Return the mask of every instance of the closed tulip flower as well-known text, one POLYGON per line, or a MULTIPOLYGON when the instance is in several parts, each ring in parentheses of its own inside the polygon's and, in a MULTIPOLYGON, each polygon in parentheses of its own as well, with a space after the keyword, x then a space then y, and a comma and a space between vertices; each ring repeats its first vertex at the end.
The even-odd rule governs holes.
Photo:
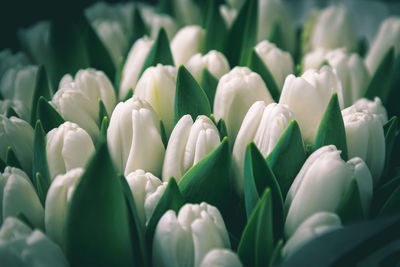
POLYGON ((64 232, 67 210, 69 203, 72 198, 74 191, 84 171, 82 168, 70 169, 67 173, 57 176, 52 183, 48 191, 45 204, 45 221, 46 233, 52 240, 58 244, 63 247, 65 243, 64 232))
POLYGON ((255 46, 255 50, 259 57, 260 57, 271 73, 277 86, 281 90, 284 82, 287 75, 293 73, 294 65, 291 55, 287 52, 282 51, 282 50, 276 47, 276 45, 265 40, 259 43, 255 46))
POLYGON ((167 211, 161 218, 156 228, 153 241, 153 266, 190 266, 199 267, 204 257, 211 250, 217 248, 230 248, 230 243, 228 234, 222 217, 217 208, 204 202, 200 204, 186 204, 180 210, 178 215, 172 210, 167 211))
POLYGON ((124 102, 120 102, 116 107, 111 117, 107 133, 107 141, 111 156, 117 170, 127 176, 130 173, 138 169, 142 169, 152 173, 157 176, 161 175, 161 171, 165 150, 161 137, 160 128, 160 122, 156 113, 148 102, 135 96, 124 102))
POLYGON ((126 179, 130 187, 131 191, 133 195, 135 204, 143 231, 148 223, 151 217, 153 212, 165 190, 167 183, 163 182, 152 174, 139 169, 127 175, 126 179))
POLYGON ((210 50, 207 54, 202 56, 200 53, 193 55, 186 64, 187 69, 188 69, 199 84, 200 84, 202 77, 202 72, 205 67, 215 78, 219 79, 230 70, 229 64, 225 56, 221 53, 214 50, 210 50))
POLYGON ((379 118, 383 126, 388 120, 388 117, 387 112, 381 101, 379 97, 375 97, 374 100, 370 100, 366 98, 362 98, 356 101, 355 101, 353 105, 347 108, 342 110, 342 114, 343 116, 347 116, 349 114, 359 112, 363 112, 377 115, 379 118))
POLYGON ((230 28, 232 25, 237 15, 238 11, 236 8, 232 7, 228 6, 230 5, 221 4, 219 10, 220 14, 224 21, 227 28, 230 28))
POLYGON ((314 152, 306 161, 294 181, 286 197, 285 204, 287 215, 284 229, 286 237, 292 236, 296 230, 308 217, 317 212, 323 211, 330 212, 335 212, 341 202, 343 197, 349 189, 354 176, 360 193, 360 198, 364 214, 367 216, 373 188, 371 175, 367 166, 360 158, 353 158, 346 162, 341 159, 340 155, 341 151, 338 151, 335 146, 331 145, 322 147, 314 152))
POLYGON ((330 49, 344 47, 351 51, 355 50, 357 46, 357 37, 351 16, 347 9, 342 5, 331 5, 318 13, 311 36, 311 51, 319 47, 330 49))
POLYGON ((66 122, 49 132, 46 137, 47 141, 46 146, 46 151, 49 170, 51 178, 53 180, 58 174, 63 174, 72 169, 85 166, 91 155, 94 153, 95 149, 92 141, 87 132, 74 123, 66 122))
POLYGON ((179 28, 178 22, 172 17, 166 14, 162 14, 158 13, 156 9, 152 6, 144 4, 139 4, 138 6, 147 29, 149 29, 150 37, 155 40, 161 28, 164 28, 169 40, 171 40, 179 28))
POLYGON ((342 228, 341 220, 340 220, 339 216, 334 213, 328 212, 317 212, 312 215, 303 222, 298 228, 295 232, 288 240, 282 250, 282 255, 284 258, 289 257, 305 244, 318 237, 328 233, 335 230, 342 228))
POLYGON ((19 220, 13 217, 8 217, 0 229, 0 257, 2 266, 39 267, 47 266, 62 267, 70 266, 61 249, 42 232, 39 230, 33 230, 19 220))
POLYGON ((137 40, 134 44, 130 50, 123 68, 120 86, 119 97, 120 100, 124 99, 130 88, 135 89, 138 79, 143 67, 145 61, 153 45, 154 41, 145 36, 137 40))
POLYGON ((88 133, 92 138, 96 143, 100 133, 99 128, 100 123, 99 112, 99 100, 102 100, 108 114, 111 114, 116 103, 116 96, 112 84, 105 74, 101 71, 97 71, 93 69, 79 70, 74 78, 68 74, 64 76, 60 82, 59 89, 53 97, 51 104, 53 105, 66 121, 70 121, 76 123, 88 133))
POLYGON ((348 151, 348 157, 359 157, 363 159, 370 169, 375 184, 377 184, 382 173, 385 161, 385 142, 384 133, 380 117, 374 114, 370 114, 365 112, 353 112, 343 115, 343 119, 346 133, 346 140, 348 151))
POLYGON ((4 74, 11 68, 15 68, 22 67, 28 65, 29 65, 29 61, 25 54, 21 52, 15 53, 17 54, 12 54, 12 52, 9 48, 4 50, 0 51, 0 80, 4 74))
POLYGON ((194 55, 201 52, 204 46, 205 30, 199 26, 195 25, 187 26, 182 28, 178 31, 174 37, 171 42, 171 49, 174 60, 176 67, 182 64, 186 64, 189 59, 194 55))
POLYGON ((4 171, 0 176, 0 223, 10 216, 16 216, 21 213, 36 227, 43 229, 43 223, 44 211, 36 192, 28 176, 20 169, 10 167, 6 167, 4 171))
POLYGON ((216 120, 224 119, 227 128, 228 136, 230 138, 232 146, 244 118, 248 110, 254 102, 261 100, 268 104, 274 102, 265 84, 260 75, 245 67, 236 67, 228 73, 221 77, 217 87, 214 102, 214 115, 216 120))
POLYGON ((198 116, 194 124, 191 115, 185 115, 179 120, 174 129, 169 140, 165 156, 162 176, 164 181, 168 181, 169 177, 174 177, 179 182, 180 180, 187 171, 204 157, 218 146, 220 142, 219 132, 213 122, 207 116, 198 116))
POLYGON ((34 131, 30 124, 25 121, 15 117, 8 118, 0 114, 0 158, 4 161, 6 161, 8 147, 11 147, 17 158, 22 168, 25 172, 30 173, 32 169, 33 142, 34 131))
POLYGON ((214 249, 210 251, 209 251, 203 259, 201 263, 200 267, 210 267, 214 266, 223 267, 241 267, 243 266, 238 256, 233 252, 227 249, 214 249))
POLYGON ((381 24, 377 34, 366 57, 365 61, 371 75, 373 75, 384 57, 391 47, 394 47, 396 56, 400 53, 400 17, 390 17, 383 21, 381 24))
POLYGON ((235 176, 237 191, 243 194, 244 178, 244 163, 246 147, 250 142, 254 142, 265 158, 273 150, 281 135, 289 124, 295 118, 293 113, 288 106, 282 104, 272 103, 267 105, 262 101, 257 101, 251 106, 244 119, 234 144, 233 149, 233 165, 235 176))
POLYGON ((342 89, 340 81, 338 77, 332 69, 328 66, 323 66, 320 71, 314 70, 308 70, 300 77, 296 77, 292 75, 287 76, 282 91, 279 102, 287 105, 293 110, 296 115, 296 119, 299 124, 304 141, 309 144, 312 143, 315 137, 321 120, 333 93, 337 93, 339 101, 340 107, 343 108, 343 104, 342 89))
POLYGON ((177 69, 172 66, 164 66, 160 64, 156 66, 147 68, 141 77, 137 84, 134 94, 136 96, 147 101, 153 108, 156 112, 159 118, 163 121, 167 136, 169 136, 174 126, 174 108, 175 96, 177 73, 177 69))

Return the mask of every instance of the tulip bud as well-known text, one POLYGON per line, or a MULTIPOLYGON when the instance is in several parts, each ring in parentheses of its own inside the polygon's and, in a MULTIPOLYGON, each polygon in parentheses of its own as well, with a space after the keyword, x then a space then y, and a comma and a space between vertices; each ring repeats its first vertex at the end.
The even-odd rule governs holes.
POLYGON ((30 180, 26 173, 19 169, 10 167, 6 167, 4 171, 0 176, 0 223, 10 216, 16 216, 21 213, 36 227, 43 229, 43 223, 44 211, 42 205, 30 180))
POLYGON ((146 59, 155 41, 150 39, 145 36, 137 40, 134 44, 130 50, 123 68, 120 86, 119 99, 122 100, 124 99, 130 88, 135 89, 137 81, 141 72, 146 59))
POLYGON ((330 145, 322 147, 311 154, 304 164, 291 186, 286 198, 285 203, 287 214, 285 225, 285 233, 286 237, 291 237, 300 224, 313 214, 320 211, 335 212, 344 196, 350 187, 353 176, 356 180, 360 194, 360 198, 364 214, 367 215, 372 195, 372 178, 367 166, 360 158, 354 158, 346 162, 343 161, 340 156, 341 151, 338 151, 335 146, 330 145))
POLYGON ((359 157, 365 161, 371 172, 375 184, 377 184, 382 173, 385 161, 385 142, 384 133, 380 117, 374 114, 370 114, 363 112, 346 113, 348 114, 343 115, 343 119, 346 133, 346 140, 348 151, 348 157, 359 157))
POLYGON ((80 167, 85 167, 88 160, 95 150, 93 143, 87 132, 74 123, 69 122, 65 122, 57 128, 55 128, 49 132, 46 137, 47 141, 46 150, 48 165, 51 179, 54 179, 57 175, 65 173, 72 169, 80 167))
POLYGON ((137 5, 140 10, 141 14, 146 26, 149 30, 151 39, 155 39, 156 38, 160 29, 163 28, 165 30, 169 40, 171 40, 179 28, 176 20, 172 17, 168 15, 164 14, 159 14, 156 9, 152 6, 143 4, 137 5))
POLYGON ((319 71, 315 70, 308 70, 300 77, 296 77, 292 75, 287 76, 282 91, 279 102, 287 105, 293 110, 296 115, 296 119, 299 124, 304 141, 309 144, 312 143, 315 137, 321 120, 333 93, 337 93, 339 101, 340 107, 343 108, 342 88, 339 78, 329 66, 324 66, 319 71))
POLYGON ((228 73, 221 77, 217 87, 214 102, 214 115, 216 120, 224 119, 227 129, 228 135, 231 141, 232 146, 243 120, 248 110, 254 102, 261 100, 268 104, 274 102, 265 84, 260 75, 245 67, 236 67, 228 73))
POLYGON ((227 5, 221 4, 219 10, 220 13, 225 23, 226 27, 227 28, 229 29, 232 25, 237 15, 238 11, 238 10, 234 8, 227 5))
POLYGON ((32 231, 30 228, 19 220, 13 217, 9 217, 5 221, 0 229, 0 255, 2 266, 12 266, 31 267, 46 266, 65 267, 69 266, 68 262, 65 257, 61 249, 39 230, 32 231))
POLYGON ((161 218, 156 228, 153 241, 153 266, 192 266, 199 267, 205 255, 211 250, 215 248, 230 248, 230 243, 228 234, 222 217, 217 208, 204 202, 200 204, 186 204, 180 210, 178 215, 172 210, 167 211, 161 218))
POLYGON ((82 168, 70 169, 67 173, 57 176, 52 183, 48 191, 45 204, 45 221, 46 233, 51 239, 62 247, 63 247, 65 243, 64 233, 67 210, 69 203, 72 198, 74 191, 84 171, 82 168))
POLYGON ((21 101, 17 100, 14 100, 6 99, 4 100, 0 100, 0 114, 6 116, 6 117, 9 115, 7 115, 10 108, 11 108, 16 112, 19 117, 26 117, 30 112, 28 108, 21 101))
POLYGON ((357 46, 357 37, 351 16, 347 9, 342 5, 331 5, 318 13, 310 41, 311 41, 311 50, 314 50, 319 47, 330 49, 344 47, 351 51, 355 50, 357 46))
POLYGON ((341 48, 330 51, 320 48, 307 54, 303 61, 305 70, 312 68, 319 69, 325 59, 336 73, 341 82, 343 93, 344 107, 347 107, 351 105, 358 99, 362 97, 370 79, 369 73, 363 61, 357 53, 350 54, 346 52, 346 50, 341 48))
POLYGON ((29 64, 29 61, 25 54, 21 52, 15 53, 17 54, 12 54, 12 52, 9 48, 4 50, 0 51, 0 80, 4 74, 8 69, 12 68, 16 68, 25 66, 29 64))
POLYGON ((167 136, 169 136, 174 126, 174 108, 175 96, 177 73, 177 69, 172 66, 164 66, 159 64, 155 67, 150 67, 145 70, 138 82, 135 90, 134 95, 149 102, 160 119, 163 121, 167 136))
POLYGON ((32 169, 33 142, 34 131, 30 124, 25 121, 15 117, 7 118, 0 114, 0 158, 4 161, 6 161, 8 147, 11 147, 21 165, 22 169, 26 172, 30 173, 32 169))
POLYGON ((162 175, 164 181, 168 181, 169 177, 174 177, 178 182, 188 170, 213 150, 220 144, 219 132, 213 122, 207 117, 202 115, 197 117, 196 121, 193 124, 193 118, 189 115, 185 115, 179 120, 174 129, 169 140, 165 156, 162 175))
POLYGON ((180 29, 176 34, 171 42, 171 49, 174 60, 176 67, 182 64, 186 64, 189 59, 194 55, 201 52, 203 48, 204 44, 205 34, 205 30, 200 27, 201 26, 194 25, 190 26, 186 26, 180 29))
POLYGON ((107 133, 107 141, 111 156, 118 171, 126 176, 130 173, 138 169, 142 169, 150 172, 158 176, 160 175, 165 151, 160 132, 160 122, 156 113, 148 102, 135 96, 124 102, 120 102, 116 107, 111 117, 107 133))
POLYGON ((215 50, 213 50, 202 56, 199 52, 191 57, 186 64, 187 68, 199 84, 201 83, 203 69, 205 68, 213 75, 218 79, 219 79, 230 70, 229 64, 225 56, 221 53, 215 50))
POLYGON ((131 191, 133 195, 136 208, 142 227, 143 231, 145 230, 145 227, 148 223, 157 204, 164 192, 168 182, 163 182, 152 174, 148 172, 146 174, 143 170, 139 169, 133 172, 132 172, 125 177, 130 187, 131 191))
POLYGON ((243 266, 237 254, 227 249, 214 249, 210 251, 209 251, 203 259, 200 265, 200 267, 209 267, 213 266, 224 267, 241 267, 243 266))
POLYGON ((105 74, 101 71, 97 71, 93 69, 79 70, 74 79, 68 74, 63 77, 60 82, 59 89, 53 97, 51 104, 53 105, 66 121, 70 121, 76 123, 88 133, 96 143, 100 133, 99 130, 100 121, 99 114, 99 98, 103 101, 105 107, 108 114, 111 114, 116 103, 116 96, 112 84, 105 74))
POLYGON ((384 20, 381 24, 378 32, 374 40, 366 57, 365 61, 370 73, 370 74, 374 74, 381 62, 384 57, 391 47, 394 47, 395 51, 395 56, 399 55, 400 49, 400 17, 391 17, 384 20))
POLYGON ((274 27, 279 27, 281 31, 282 37, 282 41, 285 50, 293 53, 295 46, 295 33, 291 18, 282 0, 259 0, 258 24, 258 28, 257 41, 260 42, 269 38, 273 31, 274 27))
POLYGON ((388 120, 387 112, 381 101, 379 97, 375 97, 373 101, 366 98, 362 98, 356 101, 355 101, 353 105, 347 108, 342 110, 342 113, 343 117, 348 115, 352 113, 361 112, 372 114, 374 114, 378 116, 383 126, 388 120))
POLYGON ((316 212, 304 221, 298 228, 295 232, 288 240, 282 250, 282 254, 283 258, 289 257, 305 244, 318 237, 328 233, 329 232, 342 228, 341 221, 338 215, 334 213, 328 212, 316 212))
POLYGON ((285 79, 287 75, 293 73, 294 64, 291 56, 288 52, 284 52, 284 51, 276 47, 276 45, 265 40, 259 43, 255 46, 255 50, 258 55, 267 67, 271 73, 277 86, 281 90, 285 79))
POLYGON ((293 113, 287 105, 274 103, 267 105, 262 101, 257 101, 251 106, 244 119, 241 126, 233 147, 233 165, 236 183, 236 188, 239 194, 243 194, 244 178, 244 163, 246 147, 252 140, 265 158, 274 148, 282 134, 291 121, 295 119, 293 113))

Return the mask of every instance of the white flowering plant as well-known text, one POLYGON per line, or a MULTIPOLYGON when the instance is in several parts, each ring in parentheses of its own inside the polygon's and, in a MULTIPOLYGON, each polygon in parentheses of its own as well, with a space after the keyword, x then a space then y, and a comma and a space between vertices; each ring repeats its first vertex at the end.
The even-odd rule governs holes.
POLYGON ((69 21, 56 20, 40 22, 19 32, 22 51, 13 55, 9 50, 0 51, 0 265, 17 266, 269 266, 393 265, 399 262, 400 222, 400 129, 398 124, 400 92, 400 17, 385 18, 368 50, 366 41, 358 35, 351 8, 344 4, 332 5, 320 10, 307 10, 307 19, 296 25, 289 14, 295 2, 275 0, 160 0, 155 6, 134 2, 114 4, 96 3, 69 21))

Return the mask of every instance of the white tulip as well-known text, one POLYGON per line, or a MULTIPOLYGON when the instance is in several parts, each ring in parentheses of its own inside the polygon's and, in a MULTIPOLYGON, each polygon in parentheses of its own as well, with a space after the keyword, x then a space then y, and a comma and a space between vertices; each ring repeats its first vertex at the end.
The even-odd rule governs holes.
POLYGON ((33 141, 34 131, 30 124, 25 121, 15 117, 8 118, 0 114, 0 158, 4 161, 6 161, 7 152, 9 147, 11 147, 21 165, 22 169, 26 172, 30 173, 32 169, 33 141))
POLYGON ((219 133, 213 122, 207 117, 203 115, 197 117, 196 121, 193 124, 193 118, 189 115, 184 115, 177 123, 170 137, 166 151, 163 167, 162 176, 164 181, 168 181, 169 177, 174 177, 178 183, 186 172, 203 158, 217 147, 220 143, 219 133))
POLYGON ((78 168, 74 169, 70 169, 67 173, 58 175, 54 180, 51 185, 48 191, 45 204, 45 221, 46 233, 51 239, 62 247, 64 246, 65 242, 65 224, 68 206, 71 200, 76 187, 84 171, 82 168, 78 168))
POLYGON ((214 249, 210 251, 209 251, 203 259, 200 265, 200 267, 216 267, 214 266, 221 267, 241 267, 243 266, 237 254, 227 249, 214 249))
POLYGON ((285 225, 285 233, 286 237, 292 236, 301 223, 314 213, 320 211, 335 212, 341 202, 343 197, 349 189, 353 178, 355 177, 360 194, 360 198, 364 214, 367 215, 372 195, 373 186, 372 178, 367 166, 360 158, 354 158, 346 162, 343 161, 340 156, 341 151, 338 151, 335 146, 331 145, 322 147, 316 151, 307 159, 290 188, 285 201, 285 207, 287 211, 287 215, 285 225))
POLYGON ((230 248, 230 243, 228 234, 222 217, 217 208, 204 202, 200 204, 185 204, 180 210, 178 215, 172 210, 167 211, 161 218, 155 230, 153 245, 152 261, 154 266, 190 266, 199 267, 205 255, 211 250, 215 248, 230 248))
POLYGON ((137 40, 134 44, 130 50, 128 55, 124 66, 122 72, 119 95, 119 99, 122 100, 124 99, 130 88, 135 89, 138 80, 142 70, 143 66, 148 55, 155 41, 145 36, 137 40))
POLYGON ((377 184, 382 173, 385 161, 385 142, 384 133, 380 117, 376 115, 363 112, 358 112, 343 114, 343 118, 346 134, 346 139, 349 157, 361 157, 366 163, 370 170, 374 180, 374 184, 377 184))
POLYGON ((168 182, 163 182, 158 178, 152 174, 139 169, 133 172, 132 172, 125 177, 130 187, 134 200, 135 204, 143 231, 151 218, 152 214, 164 192, 168 182))
POLYGON ((309 144, 313 142, 315 137, 321 120, 333 93, 337 93, 339 101, 340 107, 343 108, 343 100, 341 83, 338 77, 332 69, 328 66, 324 66, 319 71, 315 70, 308 70, 300 77, 296 77, 292 75, 287 76, 282 91, 279 102, 287 105, 293 110, 296 115, 296 119, 299 124, 304 141, 309 144))
POLYGON ((70 266, 61 249, 39 230, 32 230, 26 225, 16 218, 10 217, 9 216, 3 224, 0 230, 0 252, 1 266, 41 267, 45 266, 64 267, 70 266))
POLYGON ((255 50, 258 55, 271 73, 280 91, 282 89, 286 76, 293 73, 294 68, 294 64, 291 55, 287 52, 285 52, 277 47, 276 45, 265 40, 259 43, 255 46, 255 50))
POLYGON ((138 169, 142 169, 150 172, 157 176, 161 175, 161 170, 164 157, 165 149, 161 138, 159 118, 149 103, 135 96, 124 102, 120 102, 116 107, 111 117, 107 133, 107 141, 111 156, 118 172, 122 173, 126 175, 138 169))
POLYGON ((295 44, 295 34, 294 27, 292 23, 291 18, 282 0, 259 0, 258 17, 258 28, 257 41, 259 42, 265 40, 269 38, 275 25, 278 25, 280 28, 283 40, 283 44, 286 50, 290 52, 294 52, 295 44))
POLYGON ((387 112, 381 101, 379 97, 375 97, 373 101, 366 98, 362 98, 356 101, 355 101, 353 105, 347 108, 342 110, 342 113, 343 117, 348 115, 349 114, 359 112, 363 112, 377 115, 379 118, 383 126, 388 120, 388 117, 387 112))
POLYGON ((204 44, 205 34, 205 30, 199 26, 195 25, 187 26, 182 28, 178 31, 174 37, 171 42, 171 49, 174 60, 176 67, 182 64, 186 64, 189 59, 194 55, 201 52, 203 48, 204 44))
POLYGON ((12 54, 12 52, 9 48, 4 50, 0 51, 0 79, 1 79, 5 72, 11 68, 15 68, 22 67, 29 65, 29 61, 25 54, 21 52, 15 53, 17 54, 12 54))
POLYGON ((311 36, 311 51, 319 47, 330 49, 344 47, 351 51, 355 50, 357 46, 357 36, 350 13, 348 11, 343 5, 331 5, 318 13, 311 36))
POLYGON ((374 40, 366 57, 365 61, 371 75, 375 73, 383 58, 392 46, 395 48, 395 57, 400 53, 400 17, 391 17, 384 20, 381 24, 378 32, 374 40))
POLYGON ((282 250, 282 255, 284 259, 292 255, 305 244, 318 237, 328 233, 335 230, 342 228, 341 220, 340 220, 339 216, 334 213, 328 212, 316 212, 304 221, 298 228, 295 232, 288 240, 282 250))
POLYGON ((246 146, 253 141, 265 158, 274 148, 282 134, 291 121, 295 119, 294 114, 287 105, 274 103, 267 105, 262 101, 257 101, 251 106, 242 123, 233 147, 233 165, 237 192, 241 195, 243 194, 244 180, 244 165, 246 146))
POLYGON ((149 102, 156 112, 158 116, 163 122, 167 136, 169 136, 174 126, 174 109, 176 85, 177 73, 177 69, 172 66, 164 66, 159 64, 155 67, 150 67, 146 69, 137 83, 134 95, 149 102))
POLYGON ((176 32, 177 32, 179 28, 178 24, 176 20, 170 16, 166 14, 162 14, 158 13, 156 9, 152 6, 144 4, 137 4, 140 11, 145 24, 150 33, 150 37, 155 40, 161 28, 165 30, 169 40, 171 40, 176 32))
POLYGON ((224 119, 227 129, 228 135, 232 146, 244 118, 248 110, 254 102, 261 100, 268 104, 274 102, 265 84, 260 75, 252 71, 246 67, 236 67, 220 78, 217 88, 214 101, 214 109, 213 107, 214 115, 216 120, 224 119))
POLYGON ((43 223, 44 211, 42 205, 30 180, 26 173, 19 169, 10 167, 6 167, 4 171, 0 176, 0 223, 10 216, 16 216, 21 213, 36 227, 43 229, 43 223))
POLYGON ((362 59, 358 54, 354 53, 351 54, 347 53, 345 49, 341 48, 329 51, 323 48, 319 48, 314 51, 307 54, 303 60, 303 65, 305 70, 313 68, 318 70, 325 59, 336 73, 341 82, 343 93, 344 103, 344 107, 347 107, 351 105, 358 99, 362 97, 368 85, 370 79, 370 75, 362 59))
POLYGON ((237 15, 238 11, 238 10, 234 8, 227 5, 221 4, 219 8, 219 11, 225 23, 226 27, 227 28, 229 29, 232 25, 237 15))
POLYGON ((70 170, 75 168, 84 167, 95 150, 93 143, 87 132, 74 123, 69 122, 65 122, 57 128, 55 128, 48 133, 46 137, 47 140, 46 145, 47 160, 50 174, 52 181, 58 174, 64 174, 70 170))
POLYGON ((230 70, 229 64, 225 56, 221 53, 215 50, 210 50, 207 54, 202 56, 200 53, 198 53, 192 56, 185 65, 190 72, 200 85, 202 78, 202 72, 205 67, 215 78, 219 79, 230 70))
POLYGON ((112 84, 105 74, 101 71, 97 71, 93 69, 87 69, 85 70, 80 70, 76 73, 75 78, 68 74, 61 79, 57 93, 53 97, 51 103, 66 121, 70 121, 76 123, 88 133, 92 138, 95 143, 100 135, 99 125, 101 124, 99 116, 99 100, 102 100, 108 114, 111 114, 116 103, 116 96, 112 84))
POLYGON ((18 116, 22 118, 26 121, 30 121, 30 118, 25 120, 24 118, 27 118, 28 114, 30 114, 30 112, 27 106, 19 100, 9 99, 3 99, 5 100, 0 100, 0 114, 6 116, 10 108, 11 108, 16 112, 18 116))

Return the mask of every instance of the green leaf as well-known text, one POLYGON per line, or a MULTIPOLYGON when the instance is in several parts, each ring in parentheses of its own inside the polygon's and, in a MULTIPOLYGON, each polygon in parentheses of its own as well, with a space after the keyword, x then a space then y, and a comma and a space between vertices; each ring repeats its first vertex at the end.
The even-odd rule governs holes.
POLYGON ((272 171, 267 164, 263 156, 255 144, 252 142, 247 145, 245 154, 244 171, 244 180, 245 178, 244 190, 245 202, 247 218, 250 219, 252 213, 259 200, 259 196, 264 192, 265 188, 270 188, 271 193, 273 200, 273 212, 274 238, 277 240, 282 237, 283 233, 284 216, 283 207, 283 200, 279 185, 272 171))
POLYGON ((239 257, 244 265, 245 266, 268 266, 274 249, 273 230, 273 205, 272 194, 269 188, 266 188, 261 198, 257 204, 243 232, 237 251, 239 257))
POLYGON ((195 165, 184 175, 179 184, 179 188, 186 202, 191 203, 200 203, 204 201, 215 206, 224 214, 231 208, 233 208, 230 199, 233 192, 233 182, 230 174, 231 170, 231 155, 229 145, 227 138, 224 138, 220 145, 195 165))
POLYGON ((174 63, 172 54, 170 49, 169 42, 167 35, 164 29, 165 28, 161 28, 153 45, 145 61, 141 72, 138 79, 148 67, 155 66, 159 63, 165 65, 170 65, 174 66, 174 63))
MULTIPOLYGON (((120 62, 116 69, 116 71, 114 79, 114 91, 116 92, 116 96, 119 96, 119 92, 120 84, 122 77, 123 69, 125 64, 125 60, 124 60, 120 62)), ((132 96, 133 94, 133 89, 132 91, 132 96)), ((128 92, 129 94, 129 91, 128 92)))
POLYGON ((284 243, 283 239, 280 239, 277 243, 271 256, 270 265, 270 266, 274 266, 278 264, 282 259, 282 257, 281 252, 284 245, 284 243))
POLYGON ((130 99, 130 97, 131 99, 134 93, 132 88, 130 88, 127 93, 123 101, 124 102, 130 99))
POLYGON ((29 220, 24 214, 25 213, 19 212, 16 217, 18 219, 26 225, 33 230, 35 228, 31 222, 29 220))
POLYGON ((273 99, 277 102, 279 101, 280 93, 279 87, 277 85, 273 76, 267 67, 262 60, 258 55, 254 48, 253 48, 250 55, 250 60, 248 65, 250 69, 259 74, 260 74, 266 85, 268 90, 270 93, 273 99))
POLYGON ((400 186, 400 176, 399 176, 392 179, 378 188, 374 193, 370 209, 372 217, 373 216, 374 217, 378 214, 379 210, 383 207, 385 203, 396 189, 400 186))
POLYGON ((383 58, 381 62, 373 76, 365 92, 365 97, 373 100, 376 96, 380 97, 380 98, 386 107, 390 90, 390 84, 394 68, 395 52, 393 46, 386 54, 383 58))
POLYGON ((30 123, 32 127, 34 127, 36 123, 37 117, 37 110, 38 102, 40 97, 44 97, 46 99, 51 99, 51 92, 49 88, 48 82, 48 78, 44 67, 41 64, 38 69, 35 82, 35 86, 32 101, 31 115, 31 119, 30 123))
POLYGON ((400 87, 400 56, 397 56, 395 60, 393 73, 391 81, 387 103, 385 103, 385 106, 388 112, 389 117, 390 116, 394 116, 395 115, 399 117, 400 115, 400 105, 398 105, 398 99, 400 99, 400 90, 397 89, 400 87))
POLYGON ((180 209, 185 203, 184 199, 176 183, 175 178, 171 177, 165 190, 163 194, 157 204, 152 214, 146 229, 146 234, 147 250, 151 252, 153 241, 154 233, 158 222, 167 210, 174 210, 177 214, 180 209))
POLYGON ((99 125, 97 126, 101 127, 104 117, 109 117, 105 106, 103 101, 99 97, 99 125))
POLYGON ((0 172, 3 172, 7 165, 5 161, 3 161, 0 157, 0 172))
POLYGON ((218 83, 218 79, 207 70, 209 69, 203 68, 201 77, 201 86, 206 94, 208 98, 210 105, 211 111, 213 110, 214 100, 217 87, 218 83))
POLYGON ((223 119, 220 119, 217 124, 217 128, 219 132, 221 141, 223 140, 223 138, 228 136, 227 129, 226 125, 223 119))
POLYGON ((5 115, 7 118, 14 117, 20 118, 18 114, 16 112, 12 107, 9 107, 7 110, 5 115))
POLYGON ((9 146, 7 150, 6 159, 6 166, 10 166, 22 169, 21 165, 14 151, 13 151, 12 147, 9 146))
POLYGON ((314 27, 317 21, 318 16, 318 12, 317 10, 313 10, 308 17, 303 27, 303 29, 301 37, 301 46, 302 54, 298 58, 302 59, 304 55, 310 51, 311 51, 311 39, 314 29, 314 27))
MULTIPOLYGON (((49 171, 48 167, 46 149, 46 134, 43 129, 41 122, 38 119, 35 126, 34 139, 33 156, 32 173, 35 179, 39 173, 40 177, 47 186, 47 187, 51 184, 51 180, 49 171)), ((38 186, 34 178, 33 183, 38 192, 38 186)))
POLYGON ((183 115, 189 114, 191 115, 194 122, 198 115, 203 115, 210 116, 211 110, 210 104, 206 94, 203 90, 198 84, 194 78, 186 68, 182 65, 178 69, 176 88, 175 97, 174 111, 175 115, 174 120, 175 125, 183 115))
POLYGON ((312 147, 312 151, 315 151, 321 147, 328 145, 335 145, 338 150, 342 151, 341 156, 346 162, 348 157, 347 153, 347 149, 346 136, 343 119, 340 108, 337 93, 334 93, 332 96, 324 114, 320 123, 317 134, 312 147))
POLYGON ((214 0, 206 0, 206 11, 204 23, 203 27, 206 32, 203 50, 203 55, 212 50, 222 51, 224 47, 225 43, 225 39, 227 34, 227 30, 224 19, 223 19, 219 10, 219 5, 218 1, 214 0))
MULTIPOLYGON (((342 229, 336 230, 318 237, 314 239, 302 246, 291 256, 282 262, 281 267, 296 266, 357 266, 363 259, 368 258, 373 254, 392 242, 400 238, 400 216, 387 218, 371 221, 366 221, 352 225, 346 226, 342 229)), ((371 264, 360 264, 360 266, 371 266, 371 264)))
POLYGON ((172 0, 159 0, 161 1, 157 1, 157 4, 156 9, 157 13, 162 14, 167 14, 171 16, 172 17, 174 17, 174 1, 172 0))
POLYGON ((297 175, 304 163, 306 159, 306 154, 304 148, 299 126, 295 120, 290 122, 290 123, 279 139, 279 140, 272 152, 268 155, 266 160, 268 164, 272 170, 280 186, 283 198, 285 198, 288 191, 293 181, 297 175))
POLYGON ((64 123, 65 122, 63 118, 61 116, 48 102, 44 97, 40 97, 38 102, 37 109, 37 118, 41 121, 43 128, 44 129, 46 133, 64 123))
POLYGON ((107 132, 109 124, 109 120, 107 116, 104 116, 101 123, 100 130, 100 140, 106 142, 107 140, 107 132))
MULTIPOLYGON (((146 250, 146 243, 144 234, 140 223, 140 219, 137 211, 132 192, 128 183, 125 177, 122 174, 119 178, 121 183, 124 196, 127 207, 128 207, 129 221, 131 233, 131 239, 133 242, 133 253, 135 265, 133 266, 150 266, 148 261, 148 257, 146 250)), ((147 250, 148 251, 152 250, 147 250)))
POLYGON ((48 190, 50 186, 50 183, 46 182, 48 181, 45 181, 40 172, 37 172, 34 177, 35 177, 34 182, 38 196, 44 208, 48 190))
POLYGON ((238 65, 243 66, 247 66, 247 65, 252 47, 256 45, 257 37, 258 8, 258 1, 254 0, 247 0, 239 12, 230 29, 228 33, 224 53, 227 57, 231 66, 235 66, 238 65))
POLYGON ((165 148, 167 147, 168 143, 168 139, 165 128, 164 124, 161 119, 160 122, 160 133, 163 144, 165 148))
POLYGON ((356 221, 360 221, 365 218, 361 202, 359 189, 355 178, 353 177, 349 188, 343 197, 337 208, 335 212, 339 215, 341 219, 343 224, 345 224, 356 221))
MULTIPOLYGON (((133 22, 132 29, 133 29, 130 40, 129 44, 131 45, 127 46, 130 48, 134 44, 136 40, 148 34, 145 24, 141 15, 138 7, 136 5, 133 10, 132 21, 133 22)), ((129 50, 129 48, 126 52, 126 57, 129 50)))
POLYGON ((385 216, 396 215, 400 213, 400 205, 399 207, 400 199, 400 186, 397 186, 397 187, 391 194, 380 210, 378 214, 379 217, 385 216))
POLYGON ((368 50, 368 42, 366 38, 365 37, 358 39, 357 48, 357 53, 358 53, 360 57, 364 58, 368 50))
POLYGON ((385 159, 385 163, 382 180, 381 182, 385 182, 387 176, 388 177, 391 160, 395 155, 393 155, 395 143, 399 135, 398 128, 398 120, 397 116, 394 116, 383 126, 384 130, 385 138, 385 148, 386 146, 385 153, 386 151, 385 159))
POLYGON ((276 44, 277 47, 283 50, 288 51, 289 51, 289 47, 288 44, 286 44, 282 30, 280 24, 280 22, 276 21, 275 22, 272 27, 272 29, 269 35, 266 39, 270 42, 276 44))
POLYGON ((94 156, 90 160, 84 173, 73 194, 68 208, 65 228, 66 232, 66 239, 65 252, 71 266, 132 266, 134 261, 133 255, 134 251, 130 233, 130 228, 129 213, 121 183, 117 175, 108 151, 106 143, 101 143, 94 156))

